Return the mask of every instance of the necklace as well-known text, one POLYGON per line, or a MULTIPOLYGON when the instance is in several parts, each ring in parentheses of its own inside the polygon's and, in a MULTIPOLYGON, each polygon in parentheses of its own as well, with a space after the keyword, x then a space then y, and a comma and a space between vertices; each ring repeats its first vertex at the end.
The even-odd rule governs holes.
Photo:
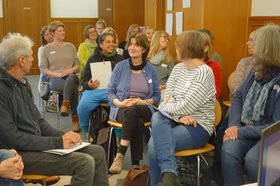
POLYGON ((53 42, 53 43, 56 47, 60 47, 64 44, 62 43, 64 42, 58 43, 53 42))

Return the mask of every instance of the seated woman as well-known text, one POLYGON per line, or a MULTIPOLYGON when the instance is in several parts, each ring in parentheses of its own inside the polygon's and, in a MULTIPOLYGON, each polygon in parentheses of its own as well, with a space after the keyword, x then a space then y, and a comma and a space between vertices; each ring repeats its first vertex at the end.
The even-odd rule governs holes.
POLYGON ((243 166, 245 168, 251 182, 257 182, 261 134, 262 130, 280 119, 280 96, 279 92, 280 86, 280 31, 280 26, 271 24, 269 24, 256 30, 255 37, 255 48, 253 53, 257 64, 255 66, 242 85, 237 90, 233 98, 231 106, 229 109, 228 127, 225 131, 223 139, 223 144, 221 152, 221 156, 222 168, 224 180, 224 184, 228 186, 235 185, 244 185, 243 172, 243 166))
POLYGON ((131 145, 131 157, 133 166, 139 166, 139 160, 142 160, 143 152, 143 142, 144 122, 150 121, 154 109, 148 104, 157 105, 160 100, 159 82, 155 71, 152 65, 147 62, 146 58, 149 51, 149 44, 145 35, 143 34, 137 34, 130 37, 128 41, 128 50, 130 58, 116 65, 115 69, 114 69, 110 80, 108 92, 108 98, 111 103, 110 118, 112 120, 117 121, 122 123, 122 131, 120 145, 116 156, 113 163, 110 168, 109 171, 116 174, 120 173, 122 169, 123 160, 126 152, 129 145, 131 145))
POLYGON ((237 90, 241 85, 244 81, 254 66, 256 62, 255 63, 255 58, 252 56, 254 48, 254 43, 255 31, 254 31, 250 33, 249 39, 246 44, 247 45, 248 53, 251 56, 244 58, 241 59, 237 65, 236 69, 234 72, 234 76, 231 83, 229 87, 230 89, 230 95, 233 96, 237 90))
POLYGON ((115 64, 124 59, 122 56, 116 53, 116 39, 112 34, 108 33, 102 33, 98 38, 98 46, 95 50, 94 55, 89 58, 84 71, 82 77, 83 94, 80 101, 78 105, 78 109, 79 122, 83 132, 88 133, 88 125, 91 112, 97 107, 100 103, 108 101, 107 94, 107 89, 97 89, 99 85, 99 80, 95 79, 92 79, 91 75, 90 64, 92 63, 104 61, 111 61, 112 69, 114 68, 115 64))
POLYGON ((162 181, 164 186, 179 186, 180 184, 177 174, 177 166, 175 156, 175 152, 181 150, 198 148, 202 147, 208 142, 209 138, 213 131, 215 99, 215 91, 214 76, 211 69, 204 61, 205 53, 208 49, 206 38, 203 34, 197 31, 188 31, 183 33, 178 36, 175 42, 176 51, 178 58, 182 63, 177 64, 174 68, 166 84, 166 91, 164 101, 159 105, 159 109, 169 114, 174 119, 170 119, 163 115, 159 112, 155 112, 152 117, 152 134, 148 146, 148 152, 150 167, 151 185, 155 186, 162 181))
MULTIPOLYGON (((41 59, 40 57, 44 46, 48 44, 49 43, 53 42, 53 37, 51 33, 49 32, 48 27, 49 26, 43 26, 40 32, 41 41, 41 45, 38 49, 38 65, 39 67, 41 63, 41 59)), ((47 87, 45 92, 43 92, 41 91, 42 85, 42 81, 47 82, 50 80, 44 74, 43 76, 41 72, 40 75, 38 85, 38 90, 42 98, 43 99, 47 101, 48 100, 49 92, 49 87, 47 87)))
POLYGON ((95 25, 95 29, 96 29, 98 35, 101 35, 104 30, 107 26, 107 24, 105 20, 101 18, 99 18, 95 25))
POLYGON ((128 51, 128 45, 127 45, 129 38, 133 35, 141 32, 140 29, 139 25, 137 24, 133 24, 131 25, 130 25, 127 31, 126 38, 126 39, 119 44, 118 47, 123 50, 123 56, 126 60, 127 59, 130 57, 128 51))
POLYGON ((84 42, 80 44, 79 48, 78 49, 78 55, 80 62, 80 69, 81 77, 83 72, 87 61, 88 61, 89 57, 93 55, 95 50, 97 46, 96 40, 98 35, 93 25, 88 25, 84 27, 84 29, 83 33, 86 38, 84 42))
POLYGON ((24 164, 23 164, 21 156, 14 150, 12 149, 13 150, 0 149, 0 185, 3 186, 23 186, 24 184, 22 179, 24 164))
POLYGON ((160 92, 164 92, 168 78, 169 77, 174 66, 174 61, 169 51, 169 36, 167 32, 163 31, 155 31, 154 35, 150 44, 150 51, 148 55, 148 59, 149 61, 154 67, 157 73, 160 85, 160 92))
POLYGON ((144 35, 145 34, 147 38, 149 43, 151 43, 152 39, 153 36, 156 30, 155 28, 148 26, 146 26, 144 31, 144 35))
POLYGON ((77 113, 78 97, 79 79, 77 75, 75 74, 79 72, 79 60, 77 55, 77 51, 74 45, 68 42, 64 42, 65 34, 64 24, 59 21, 54 21, 49 24, 49 30, 54 37, 54 41, 48 44, 43 48, 42 53, 40 57, 41 61, 40 68, 41 72, 49 78, 50 85, 50 89, 53 90, 63 92, 63 100, 60 112, 62 116, 68 116, 69 112, 69 106, 71 106, 72 118, 72 130, 75 132, 79 132, 80 130, 77 113))
POLYGON ((118 36, 115 30, 111 27, 107 27, 107 29, 106 27, 102 33, 110 33, 115 37, 116 41, 116 50, 117 54, 122 55, 123 55, 123 49, 119 48, 117 48, 117 47, 119 43, 119 41, 118 36))
POLYGON ((204 60, 206 63, 213 71, 215 81, 216 95, 216 99, 218 100, 220 98, 222 86, 222 72, 221 67, 219 63, 213 59, 212 48, 211 37, 210 39, 209 35, 204 32, 200 30, 198 31, 202 33, 205 35, 208 48, 207 53, 206 51, 204 60))

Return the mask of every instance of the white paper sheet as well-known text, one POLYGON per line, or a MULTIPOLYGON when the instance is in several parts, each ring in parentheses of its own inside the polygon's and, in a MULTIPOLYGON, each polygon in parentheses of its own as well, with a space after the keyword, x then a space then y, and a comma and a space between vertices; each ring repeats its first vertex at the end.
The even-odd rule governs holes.
POLYGON ((90 63, 91 74, 92 76, 92 80, 99 80, 100 82, 99 88, 98 86, 97 89, 108 89, 108 85, 110 80, 111 74, 112 73, 111 62, 109 61, 101 61, 103 62, 98 62, 90 63))

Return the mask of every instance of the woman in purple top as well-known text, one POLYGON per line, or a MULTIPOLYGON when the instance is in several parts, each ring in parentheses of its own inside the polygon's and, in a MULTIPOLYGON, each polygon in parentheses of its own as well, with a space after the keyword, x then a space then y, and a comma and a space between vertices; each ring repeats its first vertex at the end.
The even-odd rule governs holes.
POLYGON ((151 64, 146 62, 146 58, 149 51, 149 44, 145 35, 141 34, 137 34, 130 37, 128 41, 128 50, 130 58, 117 64, 113 70, 108 89, 108 98, 111 104, 110 119, 123 123, 122 129, 121 142, 116 156, 113 163, 110 168, 109 171, 116 174, 121 173, 123 161, 128 146, 131 145, 131 151, 132 165, 139 166, 139 160, 142 160, 143 145, 143 138, 144 122, 150 121, 154 109, 148 104, 157 105, 160 100, 159 84, 156 72, 151 64))

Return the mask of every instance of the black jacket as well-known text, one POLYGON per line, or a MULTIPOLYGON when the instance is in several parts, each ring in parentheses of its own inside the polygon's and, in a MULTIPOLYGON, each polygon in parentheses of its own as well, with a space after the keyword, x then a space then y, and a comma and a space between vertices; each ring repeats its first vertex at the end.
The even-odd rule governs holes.
POLYGON ((123 60, 124 60, 123 56, 119 55, 120 54, 115 53, 115 55, 109 57, 102 54, 99 48, 96 48, 94 54, 89 58, 87 62, 83 73, 82 74, 82 78, 81 83, 83 87, 84 91, 85 89, 89 90, 92 89, 88 86, 88 82, 91 78, 90 62, 91 63, 103 61, 111 61, 112 69, 113 71, 114 66, 119 62, 123 60))
POLYGON ((15 149, 19 151, 39 151, 56 148, 63 148, 63 144, 62 139, 63 132, 57 130, 53 128, 42 118, 40 113, 34 103, 33 96, 29 85, 26 79, 22 79, 21 81, 16 80, 0 67, 0 119, 1 117, 0 126, 0 149, 15 149))

